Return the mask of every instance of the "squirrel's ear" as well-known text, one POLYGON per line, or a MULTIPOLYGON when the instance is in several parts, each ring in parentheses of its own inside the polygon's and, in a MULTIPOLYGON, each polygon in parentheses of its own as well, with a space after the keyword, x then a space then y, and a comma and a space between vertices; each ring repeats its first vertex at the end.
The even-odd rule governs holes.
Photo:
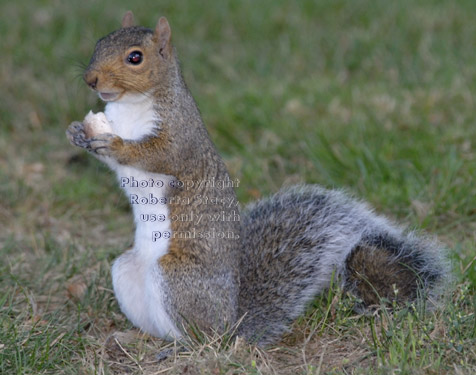
POLYGON ((123 17, 122 22, 122 28, 130 27, 134 26, 134 16, 132 12, 133 11, 127 11, 123 17))
POLYGON ((171 46, 170 42, 171 40, 171 30, 168 22, 165 17, 161 17, 158 22, 156 26, 155 33, 155 37, 159 44, 159 52, 163 58, 167 58, 171 55, 171 46))

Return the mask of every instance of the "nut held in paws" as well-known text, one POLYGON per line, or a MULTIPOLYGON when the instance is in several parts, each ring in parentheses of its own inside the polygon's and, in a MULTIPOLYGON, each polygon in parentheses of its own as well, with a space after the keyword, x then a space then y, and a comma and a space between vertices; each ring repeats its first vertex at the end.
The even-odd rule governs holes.
POLYGON ((85 134, 88 139, 100 134, 108 133, 112 133, 113 131, 106 117, 103 112, 98 112, 100 113, 94 114, 91 110, 86 116, 83 121, 85 134))

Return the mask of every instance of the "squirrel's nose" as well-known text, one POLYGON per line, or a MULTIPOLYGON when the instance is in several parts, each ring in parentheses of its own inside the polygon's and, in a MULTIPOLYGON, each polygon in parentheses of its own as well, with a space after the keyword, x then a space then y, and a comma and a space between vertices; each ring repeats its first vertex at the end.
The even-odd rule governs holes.
POLYGON ((88 71, 83 75, 84 80, 88 86, 94 90, 96 89, 98 81, 98 77, 96 73, 94 72, 88 71))

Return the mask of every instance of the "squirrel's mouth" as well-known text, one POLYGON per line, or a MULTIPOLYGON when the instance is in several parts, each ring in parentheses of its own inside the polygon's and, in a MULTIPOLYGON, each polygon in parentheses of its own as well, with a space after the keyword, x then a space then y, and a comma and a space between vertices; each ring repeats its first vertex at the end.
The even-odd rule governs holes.
POLYGON ((99 92, 98 94, 101 100, 108 102, 114 101, 115 100, 119 98, 120 94, 121 93, 113 92, 99 92))

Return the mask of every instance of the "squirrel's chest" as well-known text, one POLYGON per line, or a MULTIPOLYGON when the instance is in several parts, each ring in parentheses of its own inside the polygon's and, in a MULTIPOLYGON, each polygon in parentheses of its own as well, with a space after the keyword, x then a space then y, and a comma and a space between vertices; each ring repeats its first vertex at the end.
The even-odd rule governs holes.
MULTIPOLYGON (((175 177, 150 172, 128 165, 122 165, 109 159, 108 164, 116 173, 120 186, 124 191, 133 211, 136 228, 133 248, 121 256, 114 262, 112 273, 114 290, 122 310, 129 319, 139 328, 154 335, 166 338, 179 337, 180 334, 165 309, 165 299, 166 289, 157 260, 167 253, 170 240, 172 236, 171 227, 171 221, 169 216, 167 191, 171 180, 175 177)), ((110 103, 106 106, 105 114, 111 125, 113 132, 125 140, 139 140, 155 131, 158 123, 159 119, 153 108, 153 103, 147 100, 133 102, 110 103)))
POLYGON ((160 121, 160 117, 154 109, 154 102, 147 98, 145 99, 136 100, 132 99, 124 102, 112 102, 107 104, 104 111, 107 119, 108 119, 115 134, 120 136, 121 138, 131 140, 138 140, 153 133, 157 128, 157 125, 160 121))
MULTIPOLYGON (((114 161, 109 161, 109 165, 116 173, 120 186, 124 191, 133 211, 136 228, 134 247, 137 251, 137 255, 155 261, 167 253, 169 242, 172 234, 167 202, 167 190, 173 176, 149 172, 130 165, 122 165, 114 161)), ((108 103, 105 109, 105 114, 111 125, 113 132, 125 140, 139 140, 155 131, 160 120, 151 100, 145 99, 138 100, 133 97, 126 101, 108 103)))

